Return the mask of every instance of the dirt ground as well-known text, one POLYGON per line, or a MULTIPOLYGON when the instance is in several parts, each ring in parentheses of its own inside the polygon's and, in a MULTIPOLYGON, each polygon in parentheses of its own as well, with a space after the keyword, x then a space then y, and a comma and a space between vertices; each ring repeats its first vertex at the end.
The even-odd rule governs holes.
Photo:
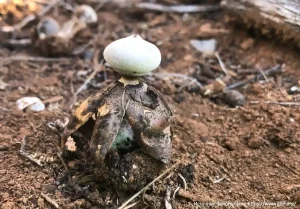
MULTIPOLYGON (((162 65, 156 72, 176 73, 193 76, 193 71, 208 68, 212 74, 200 74, 202 85, 210 84, 215 78, 224 76, 217 58, 205 58, 191 46, 190 40, 215 38, 218 42, 218 52, 226 67, 237 74, 231 83, 246 79, 250 76, 271 68, 277 64, 284 65, 284 72, 257 82, 252 82, 238 89, 246 98, 245 106, 232 108, 217 98, 210 98, 182 87, 181 79, 172 77, 158 79, 150 76, 144 79, 163 93, 174 114, 173 129, 174 133, 172 158, 169 167, 178 162, 178 166, 158 181, 143 195, 132 202, 141 201, 134 207, 141 208, 165 208, 166 190, 172 193, 169 201, 173 208, 200 208, 202 202, 213 203, 282 202, 281 208, 299 207, 300 199, 300 122, 299 105, 287 106, 267 102, 300 102, 299 94, 289 94, 290 87, 299 85, 298 81, 300 64, 298 52, 288 46, 262 38, 252 31, 247 31, 227 23, 226 15, 221 11, 192 14, 177 14, 146 11, 128 8, 119 8, 115 5, 108 3, 98 10, 98 24, 79 34, 76 40, 77 47, 94 39, 92 46, 99 49, 101 56, 105 46, 114 40, 137 33, 147 40, 157 45, 162 53, 162 65), (179 191, 173 196, 174 191, 179 187, 179 191), (185 183, 179 174, 186 180, 186 191, 185 183)), ((136 192, 120 194, 112 188, 102 185, 98 195, 99 199, 94 201, 69 189, 66 185, 60 183, 64 168, 57 155, 59 143, 58 136, 48 128, 47 124, 58 119, 64 121, 71 116, 74 107, 70 108, 73 95, 93 71, 89 51, 85 55, 85 59, 80 56, 70 57, 63 61, 17 61, 9 58, 18 55, 35 57, 40 55, 30 47, 21 48, 2 46, 0 50, 1 63, 0 72, 0 203, 1 209, 18 208, 53 208, 40 194, 45 194, 63 208, 116 208, 136 192), (17 110, 16 100, 25 96, 37 96, 46 103, 46 110, 38 113, 17 110), (27 136, 26 150, 44 163, 42 168, 20 154, 21 141, 27 136)), ((102 67, 105 71, 99 72, 78 96, 76 106, 92 93, 118 77, 109 67, 102 67)), ((69 18, 71 13, 59 8, 49 14, 61 20, 69 18)), ((223 205, 218 208, 255 208, 241 205, 232 207, 223 205)), ((19 36, 28 37, 27 30, 19 36)), ((217 208, 211 205, 202 208, 217 208)), ((264 206, 258 206, 264 208, 276 208, 264 206)), ((88 194, 89 188, 85 187, 88 194)))

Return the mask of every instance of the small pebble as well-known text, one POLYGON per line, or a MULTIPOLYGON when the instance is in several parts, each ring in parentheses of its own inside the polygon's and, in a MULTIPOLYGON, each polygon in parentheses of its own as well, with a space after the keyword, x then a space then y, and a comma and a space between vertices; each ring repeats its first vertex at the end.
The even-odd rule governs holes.
POLYGON ((236 149, 237 145, 236 146, 236 141, 234 140, 226 140, 225 139, 224 144, 223 146, 229 150, 232 151, 236 149))
POLYGON ((255 41, 253 40, 255 39, 249 38, 245 40, 240 44, 240 47, 245 50, 249 49, 253 47, 255 41))
POLYGON ((1 209, 11 209, 15 208, 15 204, 12 202, 6 202, 1 205, 1 209))
POLYGON ((187 91, 190 93, 200 94, 199 93, 201 92, 201 88, 197 85, 196 84, 192 84, 192 85, 188 87, 187 91))
POLYGON ((223 102, 224 102, 230 106, 233 107, 243 106, 245 103, 245 99, 244 95, 239 92, 235 90, 228 90, 223 93, 222 98, 223 102))
POLYGON ((37 27, 38 33, 40 37, 41 38, 45 38, 45 36, 52 36, 58 34, 60 30, 60 27, 57 21, 51 17, 45 17, 38 23, 37 27))
POLYGON ((248 146, 253 149, 257 149, 260 148, 260 147, 263 143, 262 139, 261 139, 257 137, 253 138, 250 138, 248 141, 248 146))
POLYGON ((15 185, 15 182, 12 180, 8 182, 7 185, 11 186, 15 185))
POLYGON ((176 94, 173 99, 174 99, 175 102, 180 103, 185 100, 185 96, 182 94, 176 94))
POLYGON ((0 151, 7 151, 8 150, 8 146, 5 144, 0 144, 0 151))
POLYGON ((88 49, 84 51, 80 54, 80 57, 85 60, 92 60, 94 56, 94 50, 92 49, 88 49))
POLYGON ((21 191, 18 190, 16 191, 15 192, 16 197, 20 198, 21 196, 22 198, 23 194, 21 191))
POLYGON ((57 189, 58 188, 54 185, 44 185, 42 186, 43 190, 44 190, 48 193, 55 193, 55 192, 57 189))
POLYGON ((297 203, 295 204, 300 204, 300 191, 298 191, 292 196, 292 200, 295 202, 297 203))

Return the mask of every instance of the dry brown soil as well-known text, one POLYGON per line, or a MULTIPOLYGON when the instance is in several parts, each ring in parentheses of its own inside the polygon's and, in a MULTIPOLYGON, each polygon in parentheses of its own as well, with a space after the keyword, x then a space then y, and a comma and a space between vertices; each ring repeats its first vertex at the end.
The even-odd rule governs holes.
MULTIPOLYGON (((225 16, 222 11, 188 15, 141 11, 128 8, 124 9, 108 4, 98 11, 99 24, 79 35, 76 41, 77 46, 86 43, 93 38, 95 47, 99 48, 101 54, 105 46, 112 41, 138 32, 144 38, 158 45, 162 54, 161 67, 155 72, 179 73, 189 75, 199 66, 208 65, 216 77, 224 75, 216 58, 206 59, 189 44, 190 39, 205 38, 216 38, 218 42, 218 51, 227 68, 237 73, 237 77, 232 82, 247 79, 247 75, 239 73, 241 69, 260 69, 265 70, 277 64, 285 64, 285 72, 275 77, 269 77, 265 80, 250 84, 238 89, 246 98, 246 104, 239 108, 231 108, 217 99, 212 99, 180 89, 182 84, 171 77, 164 80, 146 79, 164 94, 174 114, 174 126, 173 153, 170 165, 181 161, 178 167, 160 180, 144 195, 144 201, 148 204, 148 208, 164 208, 164 200, 167 187, 171 192, 171 205, 175 208, 196 208, 197 202, 275 202, 279 201, 300 202, 300 138, 299 125, 300 121, 299 106, 284 106, 276 104, 265 104, 264 101, 287 102, 300 102, 298 94, 290 95, 286 91, 292 86, 298 84, 300 62, 298 52, 271 40, 267 40, 227 24, 225 16), (178 173, 187 180, 187 190, 184 192, 184 184, 178 173), (182 191, 173 197, 173 193, 179 185, 182 191)), ((73 110, 70 106, 73 94, 83 83, 92 70, 92 60, 73 56, 65 62, 9 61, 1 62, 0 71, 0 87, 3 81, 8 84, 0 92, 0 207, 4 209, 15 208, 52 208, 41 196, 41 191, 64 208, 117 208, 117 196, 119 204, 134 193, 120 194, 111 188, 103 186, 100 190, 101 205, 96 206, 96 201, 88 200, 82 195, 78 195, 57 183, 65 169, 57 156, 58 137, 47 127, 47 123, 69 118, 73 110), (38 113, 19 111, 16 106, 16 100, 25 96, 36 96, 44 100, 50 99, 46 104, 46 110, 38 113), (18 153, 24 136, 28 137, 26 151, 41 159, 45 166, 41 168, 18 153)), ((87 88, 80 93, 77 99, 77 105, 93 92, 101 88, 104 81, 117 79, 118 75, 114 74, 110 68, 102 67, 107 71, 98 73, 87 88)), ((21 48, 9 48, 2 46, 0 50, 1 59, 17 55, 39 56, 31 47, 21 48)), ((68 18, 68 12, 59 9, 54 11, 53 15, 62 19, 68 18)), ((205 85, 213 80, 208 75, 203 75, 205 85)), ((139 204, 138 208, 144 208, 146 204, 139 204)), ((285 205, 279 208, 291 208, 285 205)), ((217 208, 212 206, 204 206, 208 208, 217 208)))

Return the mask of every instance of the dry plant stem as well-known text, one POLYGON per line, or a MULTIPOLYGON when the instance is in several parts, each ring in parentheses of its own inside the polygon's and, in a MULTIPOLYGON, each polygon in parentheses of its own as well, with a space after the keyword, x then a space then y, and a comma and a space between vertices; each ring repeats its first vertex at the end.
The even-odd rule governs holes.
POLYGON ((187 184, 185 178, 179 173, 178 175, 182 180, 184 184, 184 190, 187 190, 187 184))
MULTIPOLYGON (((262 103, 268 104, 272 104, 284 106, 300 106, 300 103, 298 102, 283 102, 267 101, 263 101, 262 103)), ((254 104, 258 104, 262 102, 258 101, 252 101, 249 103, 254 104)))
POLYGON ((100 1, 98 5, 95 7, 95 11, 97 11, 101 8, 108 2, 110 1, 108 0, 103 0, 105 1, 100 1))
POLYGON ((61 161, 67 173, 69 173, 69 169, 68 169, 67 165, 63 159, 60 153, 57 153, 57 155, 61 161))
POLYGON ((12 57, 0 58, 0 62, 3 62, 3 64, 9 63, 13 61, 24 61, 41 62, 70 62, 71 60, 71 58, 62 58, 64 57, 57 58, 53 58, 37 57, 20 56, 10 56, 12 57))
POLYGON ((175 199, 176 195, 180 188, 179 185, 175 190, 173 194, 172 198, 175 199))
POLYGON ((93 44, 94 40, 90 40, 88 43, 81 46, 75 49, 74 50, 72 53, 72 55, 78 55, 85 51, 86 49, 87 48, 91 45, 93 44))
POLYGON ((265 75, 266 76, 272 76, 281 72, 282 72, 282 65, 277 65, 265 71, 264 72, 264 76, 262 74, 257 75, 252 77, 252 78, 242 81, 239 81, 233 84, 232 84, 225 88, 225 90, 233 89, 241 87, 251 82, 256 82, 260 80, 263 80, 265 75))
POLYGON ((262 75, 266 82, 270 82, 269 81, 267 77, 263 71, 259 66, 256 67, 260 70, 259 71, 262 75))
POLYGON ((225 176, 222 177, 218 179, 213 181, 214 184, 222 182, 225 178, 225 176))
POLYGON ((172 209, 172 206, 169 201, 170 201, 171 191, 170 187, 168 186, 167 185, 165 200, 164 198, 165 202, 165 208, 168 209, 172 209))
POLYGON ((180 188, 178 192, 178 196, 180 196, 187 199, 192 201, 195 202, 212 202, 212 200, 208 197, 202 197, 198 196, 195 194, 191 193, 188 191, 184 190, 180 188))
POLYGON ((24 18, 21 22, 15 25, 11 26, 5 26, 0 28, 1 33, 2 32, 9 33, 19 30, 20 30, 36 19, 38 18, 36 17, 40 17, 44 15, 50 11, 59 1, 60 0, 53 0, 51 3, 46 6, 40 11, 36 14, 38 15, 29 15, 24 18))
POLYGON ((223 69, 222 70, 219 66, 215 66, 208 63, 204 60, 197 60, 195 61, 203 65, 207 66, 216 71, 220 72, 224 72, 223 69))
POLYGON ((138 192, 134 195, 121 205, 118 209, 124 209, 128 204, 142 193, 145 191, 152 185, 161 178, 169 172, 179 165, 179 162, 175 164, 166 170, 161 174, 157 177, 151 182, 138 192))
POLYGON ((218 60, 219 64, 220 64, 221 68, 225 74, 226 76, 230 76, 226 67, 220 56, 218 52, 216 52, 215 55, 218 60))
POLYGON ((151 75, 155 76, 159 78, 163 79, 171 77, 177 77, 182 78, 186 80, 189 80, 194 83, 202 89, 203 89, 203 85, 194 78, 188 76, 183 74, 173 73, 152 73, 151 75))
POLYGON ((124 209, 129 209, 133 207, 139 203, 141 201, 137 201, 137 202, 131 204, 123 208, 124 209))
POLYGON ((5 45, 16 47, 27 47, 31 45, 32 43, 30 39, 10 39, 8 40, 4 43, 2 44, 5 45))
POLYGON ((185 13, 207 12, 210 11, 216 11, 220 9, 220 6, 218 5, 185 5, 167 6, 159 4, 149 3, 139 3, 135 5, 137 8, 146 9, 154 11, 166 12, 185 13))
POLYGON ((59 207, 58 203, 57 203, 48 196, 46 194, 42 193, 41 192, 41 197, 42 197, 49 203, 54 207, 56 208, 60 208, 59 207))
POLYGON ((28 153, 26 152, 27 136, 24 136, 24 137, 21 143, 20 154, 28 159, 41 167, 45 166, 39 161, 41 160, 36 159, 28 153))

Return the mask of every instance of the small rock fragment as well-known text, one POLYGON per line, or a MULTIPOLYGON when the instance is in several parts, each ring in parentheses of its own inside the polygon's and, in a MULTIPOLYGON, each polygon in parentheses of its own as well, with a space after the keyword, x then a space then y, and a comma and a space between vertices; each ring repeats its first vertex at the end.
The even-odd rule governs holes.
POLYGON ((43 198, 39 197, 37 201, 37 203, 40 209, 41 208, 45 208, 45 203, 43 198))
POLYGON ((15 208, 15 204, 12 202, 6 202, 1 205, 1 209, 11 209, 15 208))
MULTIPOLYGON (((193 165, 191 164, 189 164, 181 168, 180 172, 183 177, 184 177, 186 181, 190 183, 193 182, 194 178, 194 170, 195 170, 193 165)), ((181 180, 179 177, 178 180, 181 180)))
POLYGON ((287 92, 289 92, 287 93, 291 95, 298 94, 300 93, 300 87, 296 86, 292 86, 287 92))
POLYGON ((176 94, 173 99, 174 99, 175 102, 180 103, 184 101, 185 100, 185 96, 182 94, 176 94))
POLYGON ((300 191, 298 191, 292 196, 292 200, 295 202, 297 203, 295 204, 300 204, 300 191))
POLYGON ((45 17, 39 22, 37 26, 37 30, 39 38, 40 39, 44 39, 48 36, 53 36, 58 34, 60 30, 60 26, 56 20, 51 17, 45 17))
POLYGON ((42 185, 42 189, 43 189, 48 193, 55 193, 55 192, 57 189, 58 188, 54 185, 42 185))
POLYGON ((9 87, 9 84, 3 81, 3 77, 0 77, 0 90, 5 90, 8 85, 9 87))
POLYGON ((223 146, 227 149, 231 151, 235 150, 237 148, 236 141, 237 140, 231 139, 227 139, 226 141, 225 139, 223 146))
POLYGON ((8 146, 5 144, 0 144, 0 151, 7 151, 8 150, 8 146))
POLYGON ((254 44, 254 39, 250 38, 249 38, 245 40, 240 44, 240 47, 245 50, 252 48, 254 44))
POLYGON ((239 92, 235 90, 226 90, 223 94, 222 98, 223 102, 224 102, 230 106, 232 107, 243 106, 245 103, 245 99, 244 95, 239 92))
POLYGON ((254 137, 249 139, 247 144, 248 144, 249 147, 253 149, 257 149, 260 148, 260 147, 263 143, 262 139, 258 137, 254 137))
POLYGON ((94 56, 94 50, 92 49, 87 49, 81 53, 80 57, 85 60, 92 60, 94 56))

